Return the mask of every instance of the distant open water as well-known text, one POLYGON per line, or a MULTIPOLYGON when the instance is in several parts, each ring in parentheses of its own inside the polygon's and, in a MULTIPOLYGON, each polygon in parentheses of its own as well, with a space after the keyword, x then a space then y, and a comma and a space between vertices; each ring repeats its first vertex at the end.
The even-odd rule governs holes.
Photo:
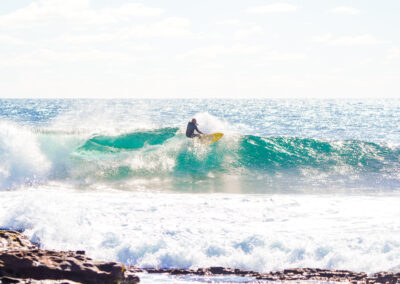
POLYGON ((400 100, 82 100, 2 100, 0 107, 0 227, 23 229, 34 240, 39 240, 44 247, 60 249, 84 249, 93 256, 146 267, 194 267, 219 265, 264 271, 299 266, 362 270, 370 272, 392 268, 400 264, 399 192, 400 186, 400 100), (186 124, 193 117, 197 118, 200 130, 207 133, 224 132, 223 139, 208 147, 201 146, 184 136, 186 124))

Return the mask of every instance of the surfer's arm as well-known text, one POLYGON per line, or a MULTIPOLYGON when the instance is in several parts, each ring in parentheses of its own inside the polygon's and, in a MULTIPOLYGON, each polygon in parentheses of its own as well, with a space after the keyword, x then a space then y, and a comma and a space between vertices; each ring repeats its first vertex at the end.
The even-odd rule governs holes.
POLYGON ((197 132, 204 135, 204 133, 200 131, 197 127, 196 125, 195 129, 197 132))

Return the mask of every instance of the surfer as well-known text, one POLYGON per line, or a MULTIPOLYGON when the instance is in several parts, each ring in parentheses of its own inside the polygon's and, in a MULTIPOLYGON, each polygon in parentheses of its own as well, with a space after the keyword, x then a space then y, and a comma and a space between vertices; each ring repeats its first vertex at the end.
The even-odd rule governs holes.
POLYGON ((186 135, 188 138, 201 137, 200 134, 204 134, 197 128, 197 120, 194 118, 188 123, 186 131, 186 135), (199 134, 195 134, 194 131, 196 130, 199 134))

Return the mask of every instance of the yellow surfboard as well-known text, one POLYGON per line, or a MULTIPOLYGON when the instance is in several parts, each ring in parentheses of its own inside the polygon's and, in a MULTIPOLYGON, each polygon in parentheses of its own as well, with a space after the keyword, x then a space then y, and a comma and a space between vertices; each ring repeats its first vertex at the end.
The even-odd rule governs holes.
POLYGON ((200 143, 207 145, 213 144, 214 143, 223 137, 224 134, 222 133, 215 133, 206 135, 200 137, 200 143))

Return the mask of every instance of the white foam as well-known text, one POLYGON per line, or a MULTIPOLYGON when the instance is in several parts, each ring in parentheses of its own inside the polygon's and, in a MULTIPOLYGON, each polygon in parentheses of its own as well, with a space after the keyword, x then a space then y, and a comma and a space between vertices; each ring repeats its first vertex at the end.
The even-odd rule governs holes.
POLYGON ((389 269, 398 265, 400 257, 400 228, 397 221, 400 217, 400 195, 383 196, 329 195, 237 195, 215 194, 174 194, 105 190, 83 191, 66 188, 65 183, 43 189, 35 189, 0 192, 0 227, 25 228, 28 235, 34 240, 39 240, 45 249, 75 250, 84 249, 92 257, 148 267, 177 267, 188 268, 205 267, 217 265, 262 271, 267 271, 292 267, 313 267, 343 269, 371 272, 389 269))
POLYGON ((0 189, 6 189, 25 183, 33 183, 41 180, 46 177, 51 166, 51 164, 41 150, 36 136, 27 127, 19 126, 13 123, 0 120, 0 189))
MULTIPOLYGON (((159 274, 139 273, 138 275, 140 278, 140 283, 148 284, 161 283, 185 284, 189 283, 193 284, 210 283, 245 283, 249 284, 251 283, 258 284, 267 283, 271 284, 273 282, 257 280, 253 277, 245 277, 233 275, 215 276, 200 276, 190 275, 176 276, 165 274, 159 274)), ((313 284, 329 284, 325 282, 319 283, 313 280, 313 284)), ((296 283, 301 283, 296 281, 296 283)))
POLYGON ((196 119, 199 125, 198 126, 199 129, 206 134, 212 133, 221 132, 225 134, 229 134, 238 133, 238 129, 233 125, 229 123, 223 119, 212 115, 206 112, 201 112, 199 113, 198 113, 194 116, 196 119))

